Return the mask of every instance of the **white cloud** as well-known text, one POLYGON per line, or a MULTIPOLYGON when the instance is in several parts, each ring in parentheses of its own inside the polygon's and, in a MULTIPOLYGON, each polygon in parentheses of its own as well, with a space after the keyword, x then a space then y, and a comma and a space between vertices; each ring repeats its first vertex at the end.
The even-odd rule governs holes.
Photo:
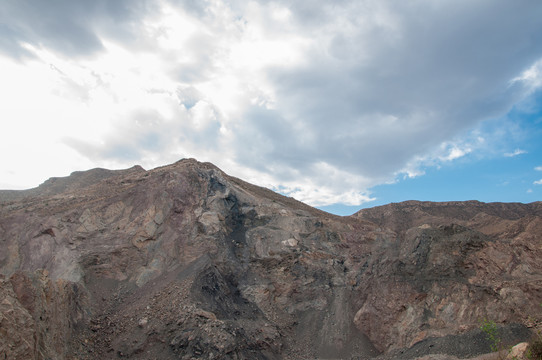
POLYGON ((407 178, 413 178, 425 175, 425 168, 430 167, 439 167, 445 164, 449 164, 456 160, 464 157, 483 148, 486 144, 485 139, 474 133, 470 137, 461 140, 455 139, 451 141, 442 143, 437 148, 433 149, 422 156, 417 156, 412 159, 400 170, 396 172, 395 176, 401 177, 403 175, 407 178))
POLYGON ((541 179, 537 181, 535 181, 532 183, 535 185, 542 185, 542 179, 541 179))
POLYGON ((538 166, 534 168, 536 171, 542 171, 542 166, 538 166))
POLYGON ((505 153, 504 156, 509 157, 514 157, 523 154, 527 153, 527 151, 520 149, 515 149, 513 152, 505 153))
POLYGON ((533 64, 527 69, 521 73, 518 77, 514 78, 511 82, 511 86, 518 82, 523 83, 523 85, 527 87, 530 91, 534 91, 542 86, 542 58, 533 64))
POLYGON ((444 157, 441 158, 441 160, 446 161, 452 161, 456 159, 460 158, 466 155, 471 152, 471 149, 467 148, 465 149, 461 149, 457 147, 454 147, 450 149, 449 154, 444 157))
MULTIPOLYGON (((1 133, 10 134, 0 145, 3 168, 0 172, 1 182, 34 186, 48 177, 92 167, 126 167, 138 163, 149 169, 187 156, 213 162, 232 174, 284 192, 316 206, 337 202, 356 204, 371 200, 369 187, 395 181, 399 176, 422 176, 426 167, 447 164, 472 155, 492 142, 490 135, 469 133, 482 121, 502 116, 541 85, 542 42, 525 42, 542 32, 538 11, 542 5, 534 2, 524 8, 510 2, 444 1, 440 2, 344 1, 335 2, 237 1, 119 1, 105 7, 105 1, 72 1, 59 7, 32 0, 23 5, 19 2, 1 2, 0 13, 13 15, 1 20, 0 35, 0 94, 6 105, 0 109, 1 133), (10 155, 13 149, 20 149, 16 158, 10 155)), ((519 149, 506 156, 514 156, 525 152, 519 149)))
MULTIPOLYGON (((297 199, 303 199, 307 202, 316 206, 326 205, 336 203, 342 203, 346 205, 355 205, 374 200, 370 195, 365 192, 360 191, 359 189, 365 189, 372 182, 362 176, 354 176, 347 172, 339 170, 335 167, 325 162, 320 162, 314 165, 313 173, 322 174, 322 179, 312 176, 304 178, 303 176, 300 177, 303 181, 299 182, 304 186, 300 187, 298 180, 300 178, 296 176, 294 181, 287 182, 283 187, 284 193, 297 199), (334 187, 340 187, 348 190, 339 193, 334 191, 334 187), (313 181, 314 177, 319 181, 313 181)), ((275 179, 275 181, 280 181, 280 179, 275 179)))

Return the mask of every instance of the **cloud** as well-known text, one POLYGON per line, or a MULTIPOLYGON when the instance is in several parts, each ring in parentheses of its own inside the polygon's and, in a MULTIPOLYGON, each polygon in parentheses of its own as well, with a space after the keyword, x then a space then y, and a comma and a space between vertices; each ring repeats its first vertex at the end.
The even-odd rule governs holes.
POLYGON ((509 157, 514 157, 523 154, 527 153, 527 151, 520 149, 515 149, 513 152, 505 153, 504 156, 509 157))
MULTIPOLYGON (((371 200, 370 187, 394 181, 402 176, 422 176, 426 167, 452 163, 476 152, 492 140, 488 134, 470 135, 480 123, 501 117, 540 86, 542 43, 535 40, 542 31, 542 4, 535 1, 520 4, 504 1, 468 1, 412 2, 372 1, 302 2, 272 1, 127 1, 33 1, 0 3, 0 51, 13 59, 24 60, 19 69, 50 69, 41 91, 29 90, 33 96, 41 96, 40 105, 52 114, 62 104, 66 120, 50 120, 50 127, 66 129, 50 135, 88 161, 126 166, 137 162, 149 168, 187 156, 213 162, 234 175, 282 191, 314 205, 338 202, 357 204, 371 200), (67 118, 76 119, 78 126, 70 125, 67 118)), ((519 156, 523 149, 509 154, 519 156)))
POLYGON ((163 103, 155 109, 142 106, 137 109, 121 115, 115 125, 115 131, 101 136, 98 142, 89 141, 83 137, 65 137, 62 142, 75 149, 84 156, 98 162, 105 161, 112 159, 120 163, 137 163, 150 167, 156 166, 157 157, 161 156, 166 163, 176 161, 180 157, 187 157, 198 153, 203 156, 207 153, 219 151, 217 140, 220 129, 220 123, 215 109, 208 103, 202 100, 197 100, 192 106, 186 107, 184 103, 179 106, 174 95, 159 93, 153 96, 163 97, 163 103))
POLYGON ((439 158, 443 161, 452 161, 462 157, 473 151, 469 148, 462 149, 457 147, 452 147, 449 151, 449 153, 444 157, 439 158))
POLYGON ((535 181, 532 183, 535 185, 542 185, 542 179, 541 179, 537 181, 535 181))
POLYGON ((534 168, 536 171, 542 171, 542 166, 538 166, 534 168))
POLYGON ((120 0, 116 1, 98 0, 89 2, 81 0, 56 0, 45 2, 37 0, 22 1, 4 1, 0 6, 0 33, 7 34, 8 41, 0 43, 0 51, 15 58, 33 57, 33 54, 25 49, 25 43, 32 46, 47 48, 69 56, 88 56, 104 50, 102 41, 102 37, 107 37, 129 44, 138 43, 138 47, 150 41, 140 29, 144 29, 143 18, 154 15, 158 9, 153 1, 145 0, 120 0))
POLYGON ((539 60, 523 72, 522 71, 521 75, 511 80, 511 85, 517 82, 523 83, 526 86, 532 91, 539 89, 542 84, 542 60, 539 60))
MULTIPOLYGON (((482 10, 492 13, 491 20, 472 21, 473 9, 462 3, 434 7, 420 23, 414 13, 423 9, 405 5, 400 9, 380 8, 382 21, 372 20, 373 13, 367 13, 368 22, 358 26, 354 14, 359 15, 354 3, 347 3, 342 14, 335 20, 322 14, 316 15, 317 19, 326 19, 325 31, 319 30, 308 20, 304 25, 311 28, 315 42, 309 52, 312 62, 288 69, 276 68, 270 74, 277 89, 275 102, 280 105, 272 110, 252 110, 246 114, 250 130, 240 136, 245 144, 254 138, 259 143, 263 140, 252 135, 259 134, 264 137, 264 143, 277 145, 258 148, 262 156, 272 161, 282 161, 298 168, 300 159, 306 171, 314 161, 324 160, 340 168, 377 178, 389 176, 414 158, 440 146, 443 142, 475 125, 479 121, 505 112, 525 93, 520 84, 510 87, 509 79, 529 65, 524 55, 519 62, 506 53, 505 60, 493 62, 492 57, 503 48, 511 49, 513 43, 505 44, 500 19, 509 16, 502 13, 503 5, 482 10), (271 141, 276 136, 280 136, 280 144, 271 141), (496 41, 500 46, 490 47, 491 41, 496 41), (296 153, 295 159, 287 155, 296 153)), ((517 55, 531 51, 526 48, 516 47, 517 55)), ((511 29, 513 38, 520 35, 520 31, 511 29)))

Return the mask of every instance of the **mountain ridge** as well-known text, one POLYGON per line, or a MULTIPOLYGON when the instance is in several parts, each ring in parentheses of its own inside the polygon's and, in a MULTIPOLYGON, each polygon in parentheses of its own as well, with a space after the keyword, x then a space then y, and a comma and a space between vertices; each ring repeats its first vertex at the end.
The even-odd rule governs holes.
POLYGON ((186 159, 148 171, 138 167, 113 172, 100 168, 44 183, 38 195, 32 191, 11 198, 0 191, 0 294, 6 300, 0 304, 0 352, 11 358, 37 359, 42 358, 77 359, 110 358, 157 359, 202 357, 216 359, 391 358, 414 358, 437 353, 456 359, 490 353, 489 343, 479 336, 479 319, 492 318, 514 343, 530 337, 529 319, 540 319, 538 304, 542 303, 542 222, 540 202, 530 204, 406 202, 362 210, 349 217, 336 216, 226 174, 212 164, 186 159))
MULTIPOLYGON (((95 168, 87 170, 75 171, 68 176, 60 177, 51 177, 38 186, 34 188, 18 190, 0 189, 0 201, 4 202, 31 196, 52 195, 65 191, 60 189, 68 187, 72 188, 89 186, 113 176, 120 176, 134 172, 148 172, 144 168, 139 165, 135 165, 125 169, 111 170, 103 168, 95 168)), ((360 214, 366 213, 368 209, 384 208, 389 207, 398 207, 405 208, 411 206, 419 206, 428 205, 442 207, 452 205, 469 204, 467 205, 482 206, 492 204, 504 204, 502 206, 517 204, 538 207, 542 208, 542 201, 537 201, 529 203, 513 202, 483 202, 476 200, 454 201, 432 201, 408 200, 370 207, 361 209, 350 215, 341 216, 330 213, 324 210, 318 209, 293 198, 278 193, 270 189, 249 183, 239 178, 227 174, 215 165, 209 162, 199 162, 193 158, 186 158, 169 165, 163 165, 149 171, 170 167, 178 163, 187 162, 195 162, 215 169, 221 172, 222 174, 238 184, 243 186, 257 188, 266 193, 267 196, 281 196, 294 201, 301 205, 318 211, 324 213, 339 217, 362 217, 360 214)))

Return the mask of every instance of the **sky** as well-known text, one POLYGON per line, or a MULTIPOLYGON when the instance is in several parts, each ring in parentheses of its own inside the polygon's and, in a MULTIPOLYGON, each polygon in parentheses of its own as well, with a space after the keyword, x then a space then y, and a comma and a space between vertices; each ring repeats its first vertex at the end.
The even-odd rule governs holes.
POLYGON ((211 162, 229 174, 276 191, 334 213, 346 215, 362 208, 407 200, 448 201, 468 200, 522 202, 541 201, 542 187, 542 1, 536 0, 420 0, 256 1, 191 0, 1 0, 0 11, 0 189, 23 189, 37 186, 47 179, 97 167, 119 169, 139 164, 148 170, 186 157, 211 162))

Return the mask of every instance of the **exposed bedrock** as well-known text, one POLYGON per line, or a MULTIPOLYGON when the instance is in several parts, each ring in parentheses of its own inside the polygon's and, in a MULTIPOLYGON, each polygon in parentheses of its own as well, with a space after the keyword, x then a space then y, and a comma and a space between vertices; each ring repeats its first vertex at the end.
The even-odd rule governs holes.
POLYGON ((338 217, 229 176, 211 164, 188 160, 148 171, 138 167, 116 171, 97 169, 47 181, 35 190, 0 192, 0 354, 9 359, 189 359, 193 358, 222 359, 411 358, 437 353, 464 359, 491 351, 479 329, 481 319, 495 321, 506 338, 515 343, 528 339, 542 314, 542 203, 522 204, 485 204, 477 202, 439 203, 408 202, 363 210, 351 217, 338 217))

